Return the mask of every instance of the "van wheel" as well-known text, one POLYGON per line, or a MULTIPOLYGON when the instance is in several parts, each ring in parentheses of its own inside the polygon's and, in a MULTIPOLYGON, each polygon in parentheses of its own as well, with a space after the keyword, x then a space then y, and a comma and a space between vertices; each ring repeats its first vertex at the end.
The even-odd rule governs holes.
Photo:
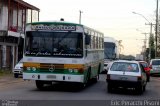
POLYGON ((44 89, 44 85, 43 81, 37 80, 36 81, 36 86, 39 90, 43 90, 44 89))
POLYGON ((14 73, 14 77, 17 78, 18 78, 19 74, 18 73, 14 73))

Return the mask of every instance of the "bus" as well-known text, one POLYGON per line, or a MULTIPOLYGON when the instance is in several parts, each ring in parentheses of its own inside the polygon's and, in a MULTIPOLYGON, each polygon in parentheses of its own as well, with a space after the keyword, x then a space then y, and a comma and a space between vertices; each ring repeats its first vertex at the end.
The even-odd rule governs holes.
POLYGON ((108 64, 112 61, 118 59, 119 59, 119 50, 118 41, 116 40, 112 37, 104 37, 104 70, 102 71, 106 73, 108 64))
POLYGON ((26 80, 35 80, 36 87, 39 89, 43 89, 45 84, 53 84, 53 82, 70 82, 77 83, 82 86, 80 87, 85 87, 87 83, 91 80, 96 81, 98 80, 99 74, 103 70, 104 62, 104 34, 91 28, 85 26, 81 24, 74 23, 62 21, 56 21, 54 22, 39 22, 29 23, 26 25, 25 36, 24 48, 23 59, 24 59, 23 64, 23 79, 26 80))

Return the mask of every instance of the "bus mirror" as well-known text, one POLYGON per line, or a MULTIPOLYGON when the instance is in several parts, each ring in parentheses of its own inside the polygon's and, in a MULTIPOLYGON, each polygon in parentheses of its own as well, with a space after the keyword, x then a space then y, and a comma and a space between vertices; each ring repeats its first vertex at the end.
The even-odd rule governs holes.
POLYGON ((85 44, 88 45, 89 45, 91 40, 91 36, 87 34, 86 33, 85 40, 85 44))

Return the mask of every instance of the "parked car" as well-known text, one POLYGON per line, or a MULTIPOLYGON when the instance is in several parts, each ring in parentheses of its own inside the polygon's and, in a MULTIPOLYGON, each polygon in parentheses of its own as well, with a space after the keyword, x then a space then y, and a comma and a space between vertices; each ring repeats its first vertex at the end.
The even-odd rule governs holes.
POLYGON ((15 66, 13 70, 14 77, 17 78, 20 76, 18 75, 22 75, 23 62, 22 64, 23 60, 22 58, 15 66))
POLYGON ((160 59, 151 59, 149 67, 151 68, 150 73, 152 75, 156 74, 160 74, 160 59))
POLYGON ((135 90, 137 90, 139 94, 143 93, 143 90, 144 92, 146 87, 147 81, 147 76, 145 71, 142 65, 137 61, 120 60, 116 61, 114 61, 111 65, 108 71, 106 80, 108 84, 108 92, 110 92, 115 88, 120 88, 118 87, 125 88, 135 88, 135 90))
POLYGON ((150 70, 151 70, 147 62, 145 61, 139 61, 139 63, 143 65, 145 72, 146 70, 147 78, 148 83, 150 80, 150 70))

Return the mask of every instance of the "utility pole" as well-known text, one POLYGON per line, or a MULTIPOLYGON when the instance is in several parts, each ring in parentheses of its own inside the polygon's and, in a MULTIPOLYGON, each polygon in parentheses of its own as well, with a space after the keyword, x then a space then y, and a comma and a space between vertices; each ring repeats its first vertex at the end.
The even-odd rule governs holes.
POLYGON ((149 44, 149 61, 151 58, 151 44, 150 39, 152 35, 152 29, 153 25, 156 25, 151 23, 150 23, 148 24, 144 24, 146 25, 150 25, 150 31, 149 44))
POLYGON ((150 34, 148 33, 141 33, 145 35, 144 44, 144 59, 146 62, 146 48, 147 38, 147 34, 150 34))
POLYGON ((83 13, 80 9, 79 13, 80 11, 79 18, 79 24, 81 24, 81 13, 83 13))
MULTIPOLYGON (((156 25, 157 26, 157 24, 154 24, 148 20, 144 15, 135 12, 132 12, 134 14, 140 15, 142 17, 150 24, 145 24, 145 25, 150 25, 150 37, 149 37, 149 41, 150 41, 150 39, 152 35, 152 27, 154 27, 155 28, 153 25, 156 25)), ((151 59, 151 45, 150 45, 150 42, 149 42, 149 60, 151 59)), ((155 50, 157 48, 157 45, 155 46, 155 50)), ((156 44, 157 44, 157 40, 155 40, 156 41, 156 44)), ((157 30, 157 27, 156 27, 156 30, 157 30)), ((156 55, 156 52, 155 52, 155 55, 156 55)), ((155 38, 157 38, 156 36, 155 38)), ((156 22, 157 23, 157 21, 156 22)), ((157 1, 158 2, 158 1, 157 1)), ((158 3, 157 4, 158 4, 158 3)), ((158 6, 157 6, 158 7, 158 6)), ((157 33, 157 32, 156 32, 157 33)))
POLYGON ((155 38, 155 59, 157 56, 157 41, 158 31, 158 26, 159 28, 158 24, 159 26, 158 21, 158 0, 157 0, 156 13, 156 25, 155 38))

